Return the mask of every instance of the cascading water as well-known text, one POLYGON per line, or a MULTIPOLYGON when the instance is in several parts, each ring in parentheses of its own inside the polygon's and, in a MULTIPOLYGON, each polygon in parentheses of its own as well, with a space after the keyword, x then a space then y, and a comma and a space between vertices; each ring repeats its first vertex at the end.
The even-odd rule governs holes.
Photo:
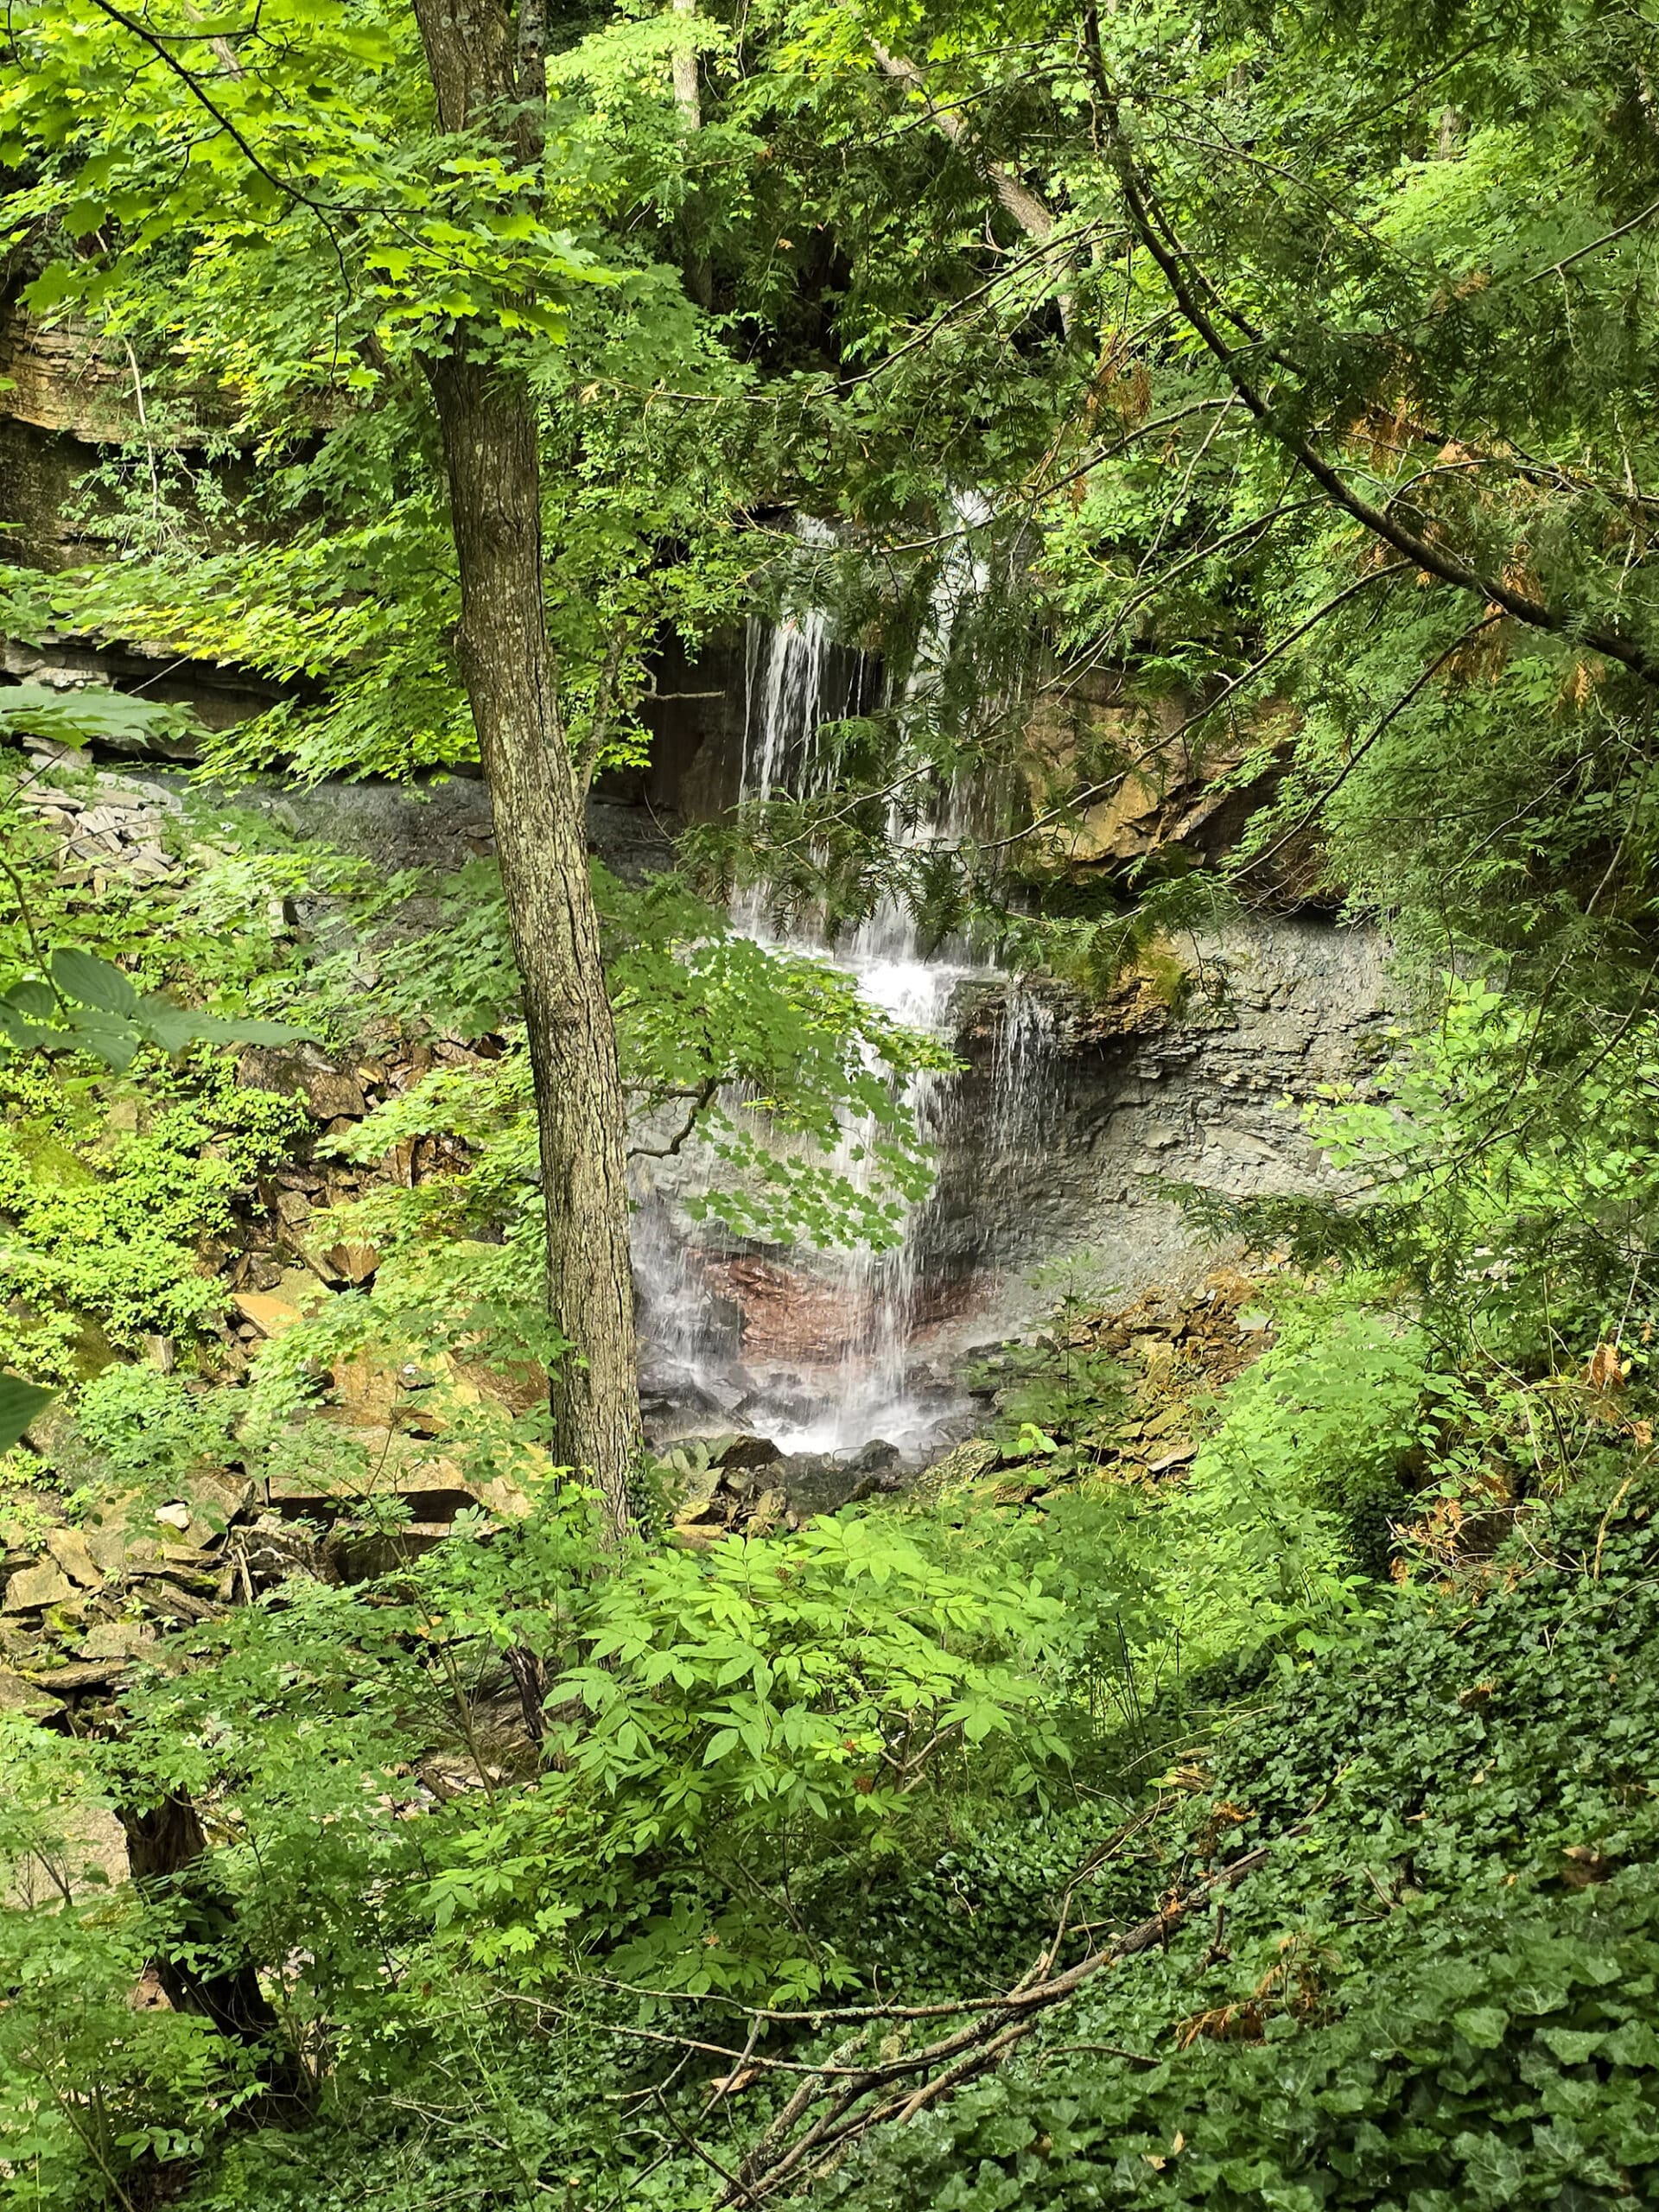
MULTIPOLYGON (((753 1260, 709 1262, 669 1233, 659 1211, 643 1229, 641 1268, 671 1315, 656 1332, 711 1408, 795 1452, 842 1452, 878 1438, 914 1455, 944 1431, 966 1404, 930 1358, 929 1327, 971 1289, 944 1276, 930 1234, 939 1210, 938 1192, 908 1208, 897 1243, 880 1252, 861 1247, 823 1255, 793 1274, 753 1260), (746 1309, 741 1352, 733 1340, 734 1315, 712 1287, 726 1287, 746 1309)), ((802 917, 779 933, 765 887, 740 892, 731 909, 737 927, 763 941, 830 958, 852 974, 866 999, 906 1027, 950 1042, 959 1034, 963 987, 995 988, 1003 1006, 994 1061, 991 1123, 1005 1144, 1031 1094, 1046 1036, 1040 1002, 954 940, 925 950, 914 919, 901 900, 888 894, 855 931, 839 936, 802 917)), ((810 606, 773 625, 751 622, 747 657, 741 802, 813 796, 830 781, 821 732, 868 706, 875 690, 870 663, 836 644, 823 613, 810 606)), ((955 613, 966 594, 984 588, 984 574, 965 559, 943 576, 902 705, 914 707, 938 680, 955 613)), ((941 1147, 962 1115, 961 1078, 925 1070, 910 1078, 905 1103, 925 1143, 941 1147)), ((920 821, 895 798, 890 805, 889 839, 899 846, 957 841, 967 829, 968 804, 953 780, 920 821)), ((849 1122, 833 1164, 855 1186, 868 1188, 874 1128, 849 1122)))

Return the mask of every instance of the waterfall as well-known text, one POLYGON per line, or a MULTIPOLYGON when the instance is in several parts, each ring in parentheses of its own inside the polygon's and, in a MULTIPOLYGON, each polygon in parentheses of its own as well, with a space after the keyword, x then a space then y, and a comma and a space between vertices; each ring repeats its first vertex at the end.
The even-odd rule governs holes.
MULTIPOLYGON (((791 1272, 762 1258, 700 1256, 668 1232, 659 1211, 639 1238, 641 1270, 662 1313, 655 1332, 716 1415, 770 1436, 786 1452, 843 1452, 880 1438, 915 1456, 966 1408, 929 1352, 929 1331, 966 1287, 944 1280, 932 1248, 938 1191, 908 1207, 898 1243, 881 1252, 861 1247, 819 1255, 791 1272), (738 1319, 719 1293, 722 1286, 744 1310, 741 1351, 730 1340, 738 1319)), ((953 1044, 961 1032, 963 987, 994 988, 1005 1002, 992 1064, 993 1096, 983 1135, 1006 1147, 1014 1136, 1047 1035, 1042 1003, 957 939, 926 947, 906 906, 889 892, 854 931, 836 932, 814 916, 796 917, 780 931, 765 885, 734 894, 733 924, 760 941, 829 958, 852 974, 863 997, 906 1026, 953 1044)), ((836 643, 824 612, 808 603, 772 623, 752 620, 747 636, 740 803, 814 797, 834 780, 822 732, 868 706, 877 689, 871 663, 836 643)), ((943 572, 910 677, 895 705, 923 712, 943 671, 952 623, 965 595, 984 588, 986 575, 965 553, 943 572)), ((889 803, 889 840, 898 848, 957 842, 968 828, 969 797, 951 778, 921 818, 895 794, 889 803)), ((963 1079, 953 1073, 924 1071, 910 1077, 904 1103, 924 1142, 938 1148, 962 1132, 963 1079)), ((870 1187, 874 1128, 860 1119, 845 1126, 834 1165, 855 1187, 870 1187)), ((810 524, 801 532, 807 543, 827 542, 810 524)), ((964 505, 964 521, 983 518, 964 505)))

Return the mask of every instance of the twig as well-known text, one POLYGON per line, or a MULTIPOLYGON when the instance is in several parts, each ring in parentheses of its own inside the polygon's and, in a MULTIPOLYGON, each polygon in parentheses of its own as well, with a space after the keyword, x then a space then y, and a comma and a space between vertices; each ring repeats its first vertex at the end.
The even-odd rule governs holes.
POLYGON ((721 1086, 721 1078, 710 1076, 691 1096, 691 1104, 684 1124, 666 1145, 655 1147, 639 1146, 629 1147, 627 1157, 632 1158, 664 1159, 677 1155, 692 1134, 701 1116, 712 1103, 721 1086))
POLYGON ((1407 686, 1353 751, 1332 782, 1316 797, 1301 817, 1293 823, 1262 853, 1250 856, 1239 871, 1245 875, 1266 865, 1283 847, 1310 825, 1350 777, 1375 743, 1405 709, 1412 704, 1441 668, 1476 637, 1506 617, 1495 610, 1466 628, 1407 686))
POLYGON ((1119 774, 1082 790, 1038 816, 1019 831, 976 848, 982 854, 1019 842, 1051 823, 1116 791, 1145 762, 1166 753, 1261 674, 1270 664, 1338 608, 1372 584, 1399 576, 1413 564, 1399 560, 1371 571, 1339 590, 1271 645, 1239 675, 1229 679, 1209 702, 1184 719, 1176 728, 1153 740, 1135 756, 1119 774))
POLYGON ((728 2184, 727 2202, 735 2202, 739 2198, 750 2204, 758 2204, 761 2200, 753 2195, 739 2177, 735 2176, 686 2130, 664 2098, 658 2093, 657 2098, 659 2108, 683 2144, 728 2184), (736 2198, 730 2194, 737 2191, 736 2198))
POLYGON ((19 917, 36 964, 60 1012, 67 1014, 68 1011, 67 1002, 54 977, 50 966, 36 933, 26 888, 22 876, 4 855, 0 853, 0 869, 10 882, 17 901, 19 917))
POLYGON ((1626 221, 1588 243, 1559 261, 1536 271, 1528 282, 1536 282, 1545 276, 1560 274, 1586 257, 1623 238, 1650 219, 1659 210, 1659 200, 1656 200, 1626 221))

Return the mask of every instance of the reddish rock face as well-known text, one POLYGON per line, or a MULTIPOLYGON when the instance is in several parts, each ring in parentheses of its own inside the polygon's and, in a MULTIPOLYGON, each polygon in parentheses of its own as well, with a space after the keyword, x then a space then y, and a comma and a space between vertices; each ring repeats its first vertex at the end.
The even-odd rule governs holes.
POLYGON ((742 1351, 747 1359, 785 1360, 816 1364, 836 1363, 858 1340, 869 1319, 868 1300, 850 1300, 844 1285, 823 1281, 804 1271, 755 1257, 709 1262, 704 1270, 712 1287, 735 1301, 743 1312, 742 1351))
MULTIPOLYGON (((741 1354, 747 1362, 785 1362, 809 1366, 836 1365, 872 1340, 882 1294, 879 1277, 850 1291, 849 1287, 758 1256, 705 1261, 702 1270, 712 1288, 737 1303, 743 1313, 741 1354)), ((912 1335, 965 1313, 973 1303, 973 1285, 960 1281, 918 1287, 912 1301, 912 1335)))

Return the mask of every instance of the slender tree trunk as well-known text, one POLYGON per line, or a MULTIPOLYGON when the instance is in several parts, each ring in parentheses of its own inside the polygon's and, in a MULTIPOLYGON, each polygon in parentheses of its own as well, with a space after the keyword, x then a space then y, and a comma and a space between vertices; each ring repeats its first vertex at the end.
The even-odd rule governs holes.
MULTIPOLYGON (((599 1481, 617 1534, 628 1526, 628 1482, 638 1449, 639 1422, 625 1152, 625 1108, 588 874, 582 801, 559 715, 543 602, 539 449, 534 400, 519 374, 478 357, 485 334, 468 334, 425 365, 442 427, 461 594, 457 645, 492 800, 499 859, 522 985, 540 1132, 552 1319, 575 1349, 556 1364, 552 1387, 555 1458, 599 1481)), ((490 127, 517 99, 514 28, 495 0, 416 0, 416 11, 444 128, 490 127)), ((520 116, 516 144, 522 156, 537 135, 520 116)))
MULTIPOLYGON (((701 219, 700 194, 694 191, 686 203, 682 218, 687 232, 685 276, 689 294, 706 311, 713 306, 712 272, 709 259, 697 244, 697 231, 701 219)), ((688 136, 694 137, 701 130, 702 112, 698 58, 695 50, 677 50, 672 56, 671 76, 674 102, 688 136)), ((698 0, 671 0, 672 12, 687 19, 695 19, 698 0)))
MULTIPOLYGON (((697 58, 694 50, 677 50, 672 58, 672 80, 675 100, 688 130, 695 133, 701 126, 701 104, 697 58)), ((687 18, 695 18, 697 0, 672 0, 672 12, 687 18)))
MULTIPOLYGON (((1046 246, 1055 229, 1055 218, 1040 197, 1024 184, 1004 163, 982 160, 979 167, 1001 204, 1036 246, 1046 246)), ((953 146, 959 145, 967 133, 962 114, 952 107, 938 105, 932 99, 921 70, 906 57, 893 54, 878 41, 871 41, 871 51, 887 77, 918 93, 931 122, 953 146)), ((1056 295, 1064 327, 1070 332, 1073 315, 1072 296, 1069 288, 1062 286, 1056 295)))

